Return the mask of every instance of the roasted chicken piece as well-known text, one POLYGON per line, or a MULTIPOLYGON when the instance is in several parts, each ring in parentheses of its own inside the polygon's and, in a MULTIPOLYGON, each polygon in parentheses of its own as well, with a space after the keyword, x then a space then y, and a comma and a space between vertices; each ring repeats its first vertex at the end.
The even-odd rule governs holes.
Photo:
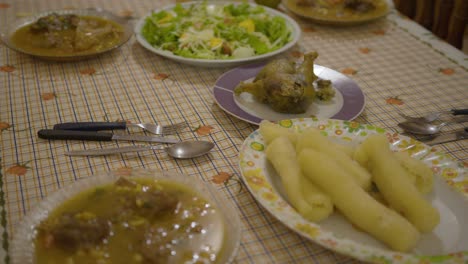
POLYGON ((278 112, 295 114, 300 113, 304 113, 308 106, 315 96, 315 91, 312 83, 318 78, 313 71, 314 60, 318 57, 318 52, 311 52, 304 55, 304 60, 298 67, 295 62, 287 59, 281 59, 275 60, 267 64, 257 75, 253 82, 249 83, 245 82, 241 82, 235 89, 235 94, 239 95, 243 92, 251 93, 258 101, 268 104, 272 109, 278 112))

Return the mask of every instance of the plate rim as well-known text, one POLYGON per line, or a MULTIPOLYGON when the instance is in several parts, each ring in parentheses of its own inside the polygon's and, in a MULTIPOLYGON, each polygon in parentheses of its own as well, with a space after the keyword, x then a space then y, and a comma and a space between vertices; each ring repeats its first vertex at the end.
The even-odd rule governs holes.
POLYGON ((277 10, 264 6, 253 3, 247 2, 217 1, 207 1, 207 4, 216 5, 222 5, 233 4, 237 5, 245 3, 249 4, 251 6, 260 6, 265 9, 266 12, 274 16, 279 16, 285 19, 287 24, 291 27, 292 39, 284 46, 268 53, 246 58, 234 59, 200 59, 188 58, 176 55, 171 52, 155 48, 142 36, 141 31, 145 23, 146 18, 150 16, 154 12, 173 9, 176 5, 189 6, 193 4, 200 4, 200 1, 189 1, 191 2, 178 3, 167 5, 161 8, 154 9, 144 15, 135 23, 134 32, 137 42, 146 49, 160 56, 179 62, 195 66, 210 67, 229 67, 253 62, 267 59, 280 54, 292 48, 298 42, 302 35, 302 31, 298 23, 288 15, 277 10))
MULTIPOLYGON (((252 185, 244 174, 244 167, 249 165, 243 157, 245 150, 250 148, 249 144, 257 143, 263 144, 255 141, 251 142, 257 135, 261 135, 258 128, 246 137, 240 148, 238 166, 240 170, 240 177, 255 200, 267 211, 282 224, 292 231, 300 235, 311 242, 315 243, 332 251, 346 255, 362 261, 388 263, 382 257, 399 256, 399 260, 392 258, 390 262, 403 263, 419 263, 423 260, 429 263, 440 263, 440 257, 445 261, 456 261, 463 260, 468 261, 468 251, 461 251, 453 252, 441 255, 419 255, 403 252, 393 251, 387 248, 379 248, 357 242, 346 237, 337 238, 332 231, 323 229, 320 224, 307 221, 277 192, 276 192, 267 178, 267 188, 276 194, 281 203, 285 204, 286 212, 279 216, 272 206, 264 199, 260 197, 260 193, 255 191, 252 185), (347 247, 334 247, 323 240, 311 236, 308 232, 314 228, 325 234, 333 237, 347 247), (306 223, 307 226, 302 230, 298 229, 291 221, 291 216, 295 222, 306 223), (365 256, 355 254, 356 248, 367 250, 365 256)), ((297 122, 301 122, 308 121, 312 124, 321 124, 327 122, 338 122, 341 124, 350 123, 350 129, 352 123, 365 126, 368 131, 376 130, 372 133, 381 133, 386 135, 394 133, 387 130, 373 125, 349 121, 335 119, 307 118, 298 118, 296 119, 286 119, 279 122, 284 122, 292 127, 297 122)), ((402 138, 409 140, 415 144, 423 146, 428 151, 433 152, 435 148, 404 135, 398 134, 402 138)), ((468 203, 468 194, 456 189, 451 186, 447 186, 453 191, 461 195, 461 198, 468 203)), ((458 162, 446 154, 444 154, 439 150, 433 155, 442 154, 444 160, 449 159, 455 166, 458 162)), ((441 176, 437 176, 446 183, 446 179, 441 176)), ((462 176, 468 178, 466 175, 462 176)))
MULTIPOLYGON (((226 72, 219 76, 215 82, 212 89, 212 96, 216 103, 222 110, 231 115, 239 119, 252 124, 257 125, 264 119, 253 115, 245 111, 238 106, 234 101, 234 97, 228 98, 229 102, 234 104, 235 109, 228 109, 225 103, 219 101, 215 94, 216 90, 230 91, 233 95, 233 90, 218 85, 218 83, 228 76, 232 74, 237 71, 246 70, 250 68, 256 68, 257 73, 268 63, 266 62, 258 62, 255 63, 244 65, 237 67, 226 72), (239 116, 232 112, 235 110, 241 112, 245 117, 239 116)), ((362 101, 362 105, 358 111, 353 113, 350 117, 342 120, 350 121, 355 119, 361 115, 364 110, 367 103, 367 99, 363 91, 360 87, 354 80, 343 74, 335 70, 325 66, 318 64, 314 64, 314 68, 316 66, 332 71, 337 74, 339 74, 353 84, 353 89, 357 88, 357 92, 359 90, 362 101)), ((332 116, 327 118, 334 119, 340 118, 339 114, 343 114, 346 109, 344 109, 345 103, 345 97, 342 93, 343 97, 343 105, 341 109, 336 113, 332 116)), ((254 75, 249 77, 251 78, 255 76, 254 75)))

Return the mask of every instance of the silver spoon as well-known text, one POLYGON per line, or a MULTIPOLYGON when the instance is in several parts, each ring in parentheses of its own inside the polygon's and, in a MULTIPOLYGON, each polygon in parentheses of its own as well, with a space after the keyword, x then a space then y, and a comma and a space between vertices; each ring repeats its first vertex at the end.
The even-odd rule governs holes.
POLYGON ((65 152, 65 155, 72 156, 100 156, 105 155, 118 154, 130 152, 134 152, 146 150, 165 150, 170 157, 181 159, 185 159, 198 157, 207 154, 214 146, 213 142, 205 141, 184 141, 168 146, 168 147, 160 145, 154 146, 134 146, 113 148, 99 149, 88 150, 74 151, 65 152))
POLYGON ((441 128, 451 123, 449 122, 442 123, 438 125, 434 125, 429 123, 421 123, 417 122, 405 121, 406 122, 399 123, 398 126, 403 129, 407 132, 414 133, 412 134, 431 135, 436 134, 440 132, 441 128))

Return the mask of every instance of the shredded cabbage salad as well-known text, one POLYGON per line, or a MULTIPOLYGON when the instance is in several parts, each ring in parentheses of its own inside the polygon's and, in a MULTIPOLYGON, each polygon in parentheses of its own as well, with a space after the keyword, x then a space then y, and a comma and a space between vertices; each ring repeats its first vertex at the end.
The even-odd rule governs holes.
POLYGON ((153 47, 171 52, 176 55, 189 58, 208 59, 236 59, 250 57, 267 53, 279 49, 288 43, 292 37, 291 31, 283 17, 270 15, 262 6, 254 6, 247 3, 235 4, 209 4, 205 1, 185 6, 178 4, 170 10, 165 10, 154 12, 146 18, 141 31, 142 35, 153 47))

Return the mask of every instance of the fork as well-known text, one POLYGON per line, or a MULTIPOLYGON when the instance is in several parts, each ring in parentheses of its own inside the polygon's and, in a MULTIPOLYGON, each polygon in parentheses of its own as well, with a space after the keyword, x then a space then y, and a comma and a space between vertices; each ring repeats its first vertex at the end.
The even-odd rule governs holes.
POLYGON ((441 115, 451 113, 449 114, 456 115, 468 115, 468 109, 452 109, 450 110, 430 113, 424 116, 418 117, 416 117, 408 116, 400 112, 398 114, 404 118, 409 121, 417 122, 421 123, 432 122, 438 119, 441 115))
POLYGON ((173 134, 183 129, 188 126, 186 122, 182 122, 170 125, 163 126, 158 124, 146 123, 138 123, 116 122, 67 122, 65 123, 60 123, 54 125, 53 129, 58 130, 66 130, 89 131, 109 130, 118 129, 125 129, 129 127, 136 127, 141 128, 153 134, 160 135, 168 135, 173 134))
POLYGON ((170 134, 175 134, 176 132, 185 128, 188 126, 186 122, 182 122, 174 124, 162 126, 160 125, 149 123, 132 123, 126 124, 128 128, 129 127, 138 127, 143 129, 151 133, 159 135, 170 134))

